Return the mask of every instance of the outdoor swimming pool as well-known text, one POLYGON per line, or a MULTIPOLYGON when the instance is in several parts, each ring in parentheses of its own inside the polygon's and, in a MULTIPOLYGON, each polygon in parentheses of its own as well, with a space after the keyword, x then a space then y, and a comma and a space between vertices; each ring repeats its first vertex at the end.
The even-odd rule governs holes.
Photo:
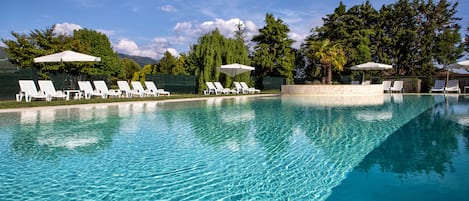
POLYGON ((188 102, 142 102, 129 104, 91 105, 78 108, 45 109, 39 110, 31 109, 13 113, 0 113, 0 200, 68 200, 72 198, 79 200, 334 200, 461 200, 469 198, 469 99, 463 96, 423 96, 395 94, 361 99, 354 97, 312 97, 290 96, 217 98, 188 102))

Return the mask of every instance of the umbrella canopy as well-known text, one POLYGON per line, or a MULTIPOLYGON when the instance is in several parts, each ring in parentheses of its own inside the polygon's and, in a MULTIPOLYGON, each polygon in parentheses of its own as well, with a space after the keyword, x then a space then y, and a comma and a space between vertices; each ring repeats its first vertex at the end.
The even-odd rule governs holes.
POLYGON ((468 74, 469 66, 469 60, 464 60, 466 61, 461 61, 448 65, 445 67, 443 68, 447 70, 446 75, 446 83, 448 83, 449 77, 449 72, 460 74, 468 74))
POLYGON ((392 69, 392 65, 378 63, 372 62, 369 62, 361 64, 351 67, 351 70, 383 70, 392 69))
POLYGON ((469 69, 469 60, 464 60, 466 61, 462 61, 451 64, 445 67, 447 69, 469 69))
POLYGON ((56 62, 100 62, 102 58, 71 51, 64 51, 62 52, 43 56, 35 58, 34 57, 34 61, 35 63, 56 62))
POLYGON ((217 68, 218 71, 226 74, 233 77, 242 73, 248 72, 254 70, 255 70, 255 68, 250 66, 240 64, 236 63, 232 63, 234 64, 222 65, 221 67, 217 68))
MULTIPOLYGON (((392 69, 392 65, 385 64, 372 62, 368 62, 366 63, 365 63, 357 65, 351 67, 351 70, 364 70, 362 71, 369 70, 383 70, 392 69)), ((365 78, 364 72, 363 73, 363 82, 365 78)))

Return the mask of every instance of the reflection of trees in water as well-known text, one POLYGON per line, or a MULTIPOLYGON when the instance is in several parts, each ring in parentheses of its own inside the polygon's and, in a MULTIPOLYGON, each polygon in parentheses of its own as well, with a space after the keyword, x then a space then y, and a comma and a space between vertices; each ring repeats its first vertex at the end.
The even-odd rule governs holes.
POLYGON ((14 152, 26 157, 29 157, 48 160, 54 160, 62 156, 72 155, 74 152, 91 153, 104 149, 110 145, 112 140, 112 135, 119 126, 119 118, 117 118, 106 108, 95 110, 95 107, 87 109, 80 109, 75 108, 56 110, 31 111, 25 112, 20 115, 20 122, 17 126, 12 136, 12 148, 14 152))
POLYGON ((403 175, 414 172, 419 173, 423 172, 428 173, 432 171, 442 175, 447 171, 452 169, 451 160, 451 155, 457 148, 457 140, 455 135, 458 131, 454 130, 454 123, 438 117, 432 117, 432 111, 429 110, 398 130, 383 143, 366 157, 356 169, 366 171, 376 164, 380 167, 382 171, 399 173, 403 175))
POLYGON ((465 144, 468 151, 469 149, 469 126, 462 126, 463 130, 462 128, 463 135, 466 139, 467 144, 466 142, 465 144))
POLYGON ((280 101, 270 102, 258 101, 252 106, 258 108, 256 111, 256 118, 254 123, 256 128, 254 137, 255 136, 256 140, 266 151, 268 156, 272 157, 281 153, 285 152, 288 148, 290 142, 289 139, 292 135, 293 127, 294 123, 297 121, 296 117, 296 111, 291 108, 283 106, 280 101), (275 121, 266 123, 266 120, 275 121))
POLYGON ((210 99, 205 102, 205 106, 204 110, 199 107, 192 109, 183 110, 183 115, 191 124, 195 136, 204 144, 219 147, 226 145, 228 143, 235 143, 239 145, 247 138, 251 127, 250 122, 254 117, 249 104, 241 104, 237 103, 232 100, 210 99))
POLYGON ((308 129, 305 134, 309 139, 312 145, 321 149, 326 161, 333 163, 340 164, 345 167, 353 167, 358 161, 378 144, 387 137, 387 133, 390 128, 382 127, 378 127, 374 122, 361 122, 352 115, 355 110, 339 108, 318 108, 314 110, 308 109, 307 120, 304 127, 308 129))

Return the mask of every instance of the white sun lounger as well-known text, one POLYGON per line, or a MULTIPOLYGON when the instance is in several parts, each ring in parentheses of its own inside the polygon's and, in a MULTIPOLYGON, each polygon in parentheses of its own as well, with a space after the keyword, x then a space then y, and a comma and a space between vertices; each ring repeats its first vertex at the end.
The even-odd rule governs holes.
POLYGON ((235 81, 235 82, 232 83, 235 85, 235 89, 238 94, 241 93, 249 93, 249 91, 243 88, 240 83, 235 81))
POLYGON ((124 97, 130 98, 134 96, 135 95, 140 97, 144 97, 144 93, 143 91, 141 92, 135 89, 131 89, 127 81, 117 81, 118 86, 120 91, 126 96, 124 97))
POLYGON ((208 89, 203 93, 207 95, 208 93, 208 95, 212 93, 216 95, 218 95, 218 91, 219 92, 215 86, 213 82, 206 82, 206 84, 208 88, 208 89))
POLYGON ((461 93, 461 91, 459 87, 459 80, 448 80, 447 87, 446 85, 444 92, 445 90, 445 94, 447 92, 454 92, 461 93))
POLYGON ((243 89, 248 91, 250 93, 260 93, 261 91, 260 89, 256 89, 248 86, 245 82, 240 82, 241 85, 243 89))
POLYGON ((131 84, 134 90, 135 90, 139 93, 144 95, 142 96, 155 96, 155 97, 159 95, 155 92, 149 90, 145 90, 143 86, 140 82, 141 81, 131 81, 131 84))
POLYGON ((237 91, 236 90, 232 90, 228 88, 223 87, 223 85, 219 82, 213 82, 217 91, 219 91, 224 94, 233 93, 237 93, 237 91))
POLYGON ((102 93, 96 90, 93 90, 93 88, 90 81, 78 81, 78 83, 80 91, 82 91, 83 95, 86 99, 90 99, 93 96, 99 96, 103 98, 105 98, 105 95, 102 93))
POLYGON ((152 91, 157 93, 157 96, 162 95, 166 95, 170 96, 170 92, 168 91, 163 90, 165 89, 158 89, 156 86, 153 81, 145 81, 145 83, 147 90, 152 91))
POLYGON ((43 91, 38 91, 36 86, 33 80, 19 80, 20 91, 18 95, 17 93, 17 101, 20 102, 24 96, 26 102, 30 102, 33 98, 36 99, 45 99, 46 101, 50 101, 49 100, 46 95, 43 91))
POLYGON ((391 87, 392 82, 388 80, 386 82, 386 80, 382 82, 384 92, 389 92, 391 87))
POLYGON ((435 80, 434 86, 431 88, 430 93, 435 92, 442 92, 442 94, 445 90, 445 80, 435 80))
POLYGON ((95 80, 97 81, 93 81, 93 83, 97 91, 103 94, 105 98, 114 97, 120 97, 121 95, 121 93, 117 90, 109 90, 106 84, 103 80, 95 80))
POLYGON ((402 93, 403 91, 403 81, 394 81, 393 85, 390 89, 391 92, 398 92, 402 93))
POLYGON ((50 80, 39 80, 38 83, 41 90, 42 91, 44 92, 47 97, 47 98, 49 101, 53 99, 54 98, 59 98, 69 100, 68 95, 64 93, 64 92, 60 90, 56 90, 54 85, 52 81, 50 80))

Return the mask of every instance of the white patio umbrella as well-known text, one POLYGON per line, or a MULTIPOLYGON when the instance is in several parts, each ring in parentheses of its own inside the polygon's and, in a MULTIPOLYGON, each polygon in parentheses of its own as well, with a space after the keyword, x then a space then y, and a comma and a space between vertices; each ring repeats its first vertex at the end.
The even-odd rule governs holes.
POLYGON ((245 65, 236 63, 232 63, 234 64, 221 65, 223 66, 217 68, 218 71, 226 74, 232 77, 233 77, 242 73, 248 72, 254 70, 255 70, 255 68, 250 66, 245 65))
POLYGON ((469 60, 464 60, 466 61, 461 61, 451 64, 450 64, 445 67, 444 67, 447 71, 446 79, 446 83, 448 83, 449 77, 449 72, 460 74, 469 74, 469 60))
POLYGON ((445 68, 452 69, 469 69, 469 60, 464 60, 466 61, 460 61, 449 65, 445 68))
MULTIPOLYGON (((55 62, 59 63, 68 62, 100 62, 102 58, 72 51, 68 50, 69 51, 65 51, 53 54, 43 56, 34 58, 34 62, 37 63, 51 63, 55 62)), ((72 86, 72 82, 70 79, 70 87, 72 86)))
MULTIPOLYGON (((351 67, 351 70, 364 70, 362 71, 371 70, 385 70, 394 68, 392 66, 392 65, 385 64, 372 62, 369 62, 365 63, 357 65, 351 67)), ((365 72, 363 72, 363 82, 365 75, 364 77, 365 72)))
POLYGON ((57 62, 100 62, 102 58, 71 51, 63 51, 63 52, 47 55, 35 58, 34 57, 34 62, 36 63, 57 62))

